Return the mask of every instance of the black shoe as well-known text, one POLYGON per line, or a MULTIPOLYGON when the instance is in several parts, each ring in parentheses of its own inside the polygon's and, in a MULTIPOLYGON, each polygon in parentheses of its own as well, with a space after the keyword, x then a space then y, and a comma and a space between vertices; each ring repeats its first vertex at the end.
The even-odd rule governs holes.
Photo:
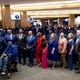
POLYGON ((0 74, 2 71, 3 70, 0 70, 0 74))
POLYGON ((27 63, 23 62, 23 66, 24 65, 27 63))
POLYGON ((16 72, 18 72, 18 69, 13 70, 16 72))
POLYGON ((20 60, 19 63, 20 64, 22 64, 20 60))
POLYGON ((30 64, 30 67, 33 67, 33 64, 30 64))
POLYGON ((75 73, 80 74, 80 70, 79 70, 75 73))
POLYGON ((80 68, 77 67, 73 69, 77 70, 80 68))
POLYGON ((27 64, 27 66, 30 66, 30 64, 27 64))

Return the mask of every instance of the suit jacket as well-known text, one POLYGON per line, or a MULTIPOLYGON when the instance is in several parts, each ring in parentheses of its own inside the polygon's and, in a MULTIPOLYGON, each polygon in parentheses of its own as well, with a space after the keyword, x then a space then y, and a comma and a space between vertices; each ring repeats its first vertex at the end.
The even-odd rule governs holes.
POLYGON ((25 36, 26 35, 22 34, 22 38, 20 40, 19 35, 18 33, 16 36, 16 40, 18 48, 23 49, 25 46, 25 36))
POLYGON ((29 35, 28 37, 27 35, 26 40, 26 48, 27 48, 31 51, 35 51, 35 47, 36 41, 34 36, 32 34, 31 40, 29 35))
POLYGON ((13 33, 12 35, 12 39, 11 40, 9 36, 11 35, 7 34, 5 37, 6 42, 12 41, 14 44, 15 42, 16 37, 13 33))

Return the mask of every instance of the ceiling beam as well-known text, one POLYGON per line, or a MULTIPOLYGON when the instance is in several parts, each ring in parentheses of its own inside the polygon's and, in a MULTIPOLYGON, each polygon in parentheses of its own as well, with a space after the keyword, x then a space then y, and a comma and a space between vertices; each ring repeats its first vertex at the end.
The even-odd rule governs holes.
MULTIPOLYGON (((27 5, 23 6, 11 6, 11 10, 14 11, 24 11, 37 10, 49 10, 53 9, 51 10, 60 9, 69 9, 80 8, 80 2, 78 3, 72 3, 64 4, 60 4, 48 5, 49 4, 45 5, 36 5, 32 6, 34 5, 30 6, 25 6, 27 5)), ((24 5, 24 4, 23 3, 23 5, 24 5)))

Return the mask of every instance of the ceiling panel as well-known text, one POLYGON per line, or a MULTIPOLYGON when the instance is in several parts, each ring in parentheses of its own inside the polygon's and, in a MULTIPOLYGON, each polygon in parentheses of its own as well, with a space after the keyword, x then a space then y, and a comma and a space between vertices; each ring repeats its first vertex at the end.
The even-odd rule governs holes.
POLYGON ((27 14, 30 15, 58 15, 63 14, 61 15, 66 14, 66 15, 69 14, 80 14, 80 8, 78 9, 73 9, 61 10, 50 10, 38 11, 27 11, 27 14))
POLYGON ((60 2, 61 1, 57 2, 52 2, 38 3, 24 4, 14 4, 10 6, 12 11, 29 11, 32 10, 30 11, 35 10, 49 10, 62 9, 73 9, 78 8, 76 9, 80 8, 80 0, 79 1, 75 0, 77 1, 72 1, 68 0, 70 1, 66 1, 60 2))
MULTIPOLYGON (((42 2, 40 3, 45 2, 50 2, 63 1, 72 1, 70 0, 0 0, 0 4, 18 4, 31 3, 37 3, 42 2)), ((77 0, 72 0, 75 1, 77 0)))

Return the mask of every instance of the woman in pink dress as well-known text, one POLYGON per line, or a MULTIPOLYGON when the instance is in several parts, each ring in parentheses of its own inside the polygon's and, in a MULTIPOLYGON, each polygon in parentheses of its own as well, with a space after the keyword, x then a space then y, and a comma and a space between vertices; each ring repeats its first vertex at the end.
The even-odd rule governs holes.
POLYGON ((46 37, 47 36, 43 35, 42 48, 42 67, 43 69, 47 68, 47 61, 48 49, 47 47, 48 45, 46 38, 46 37))

